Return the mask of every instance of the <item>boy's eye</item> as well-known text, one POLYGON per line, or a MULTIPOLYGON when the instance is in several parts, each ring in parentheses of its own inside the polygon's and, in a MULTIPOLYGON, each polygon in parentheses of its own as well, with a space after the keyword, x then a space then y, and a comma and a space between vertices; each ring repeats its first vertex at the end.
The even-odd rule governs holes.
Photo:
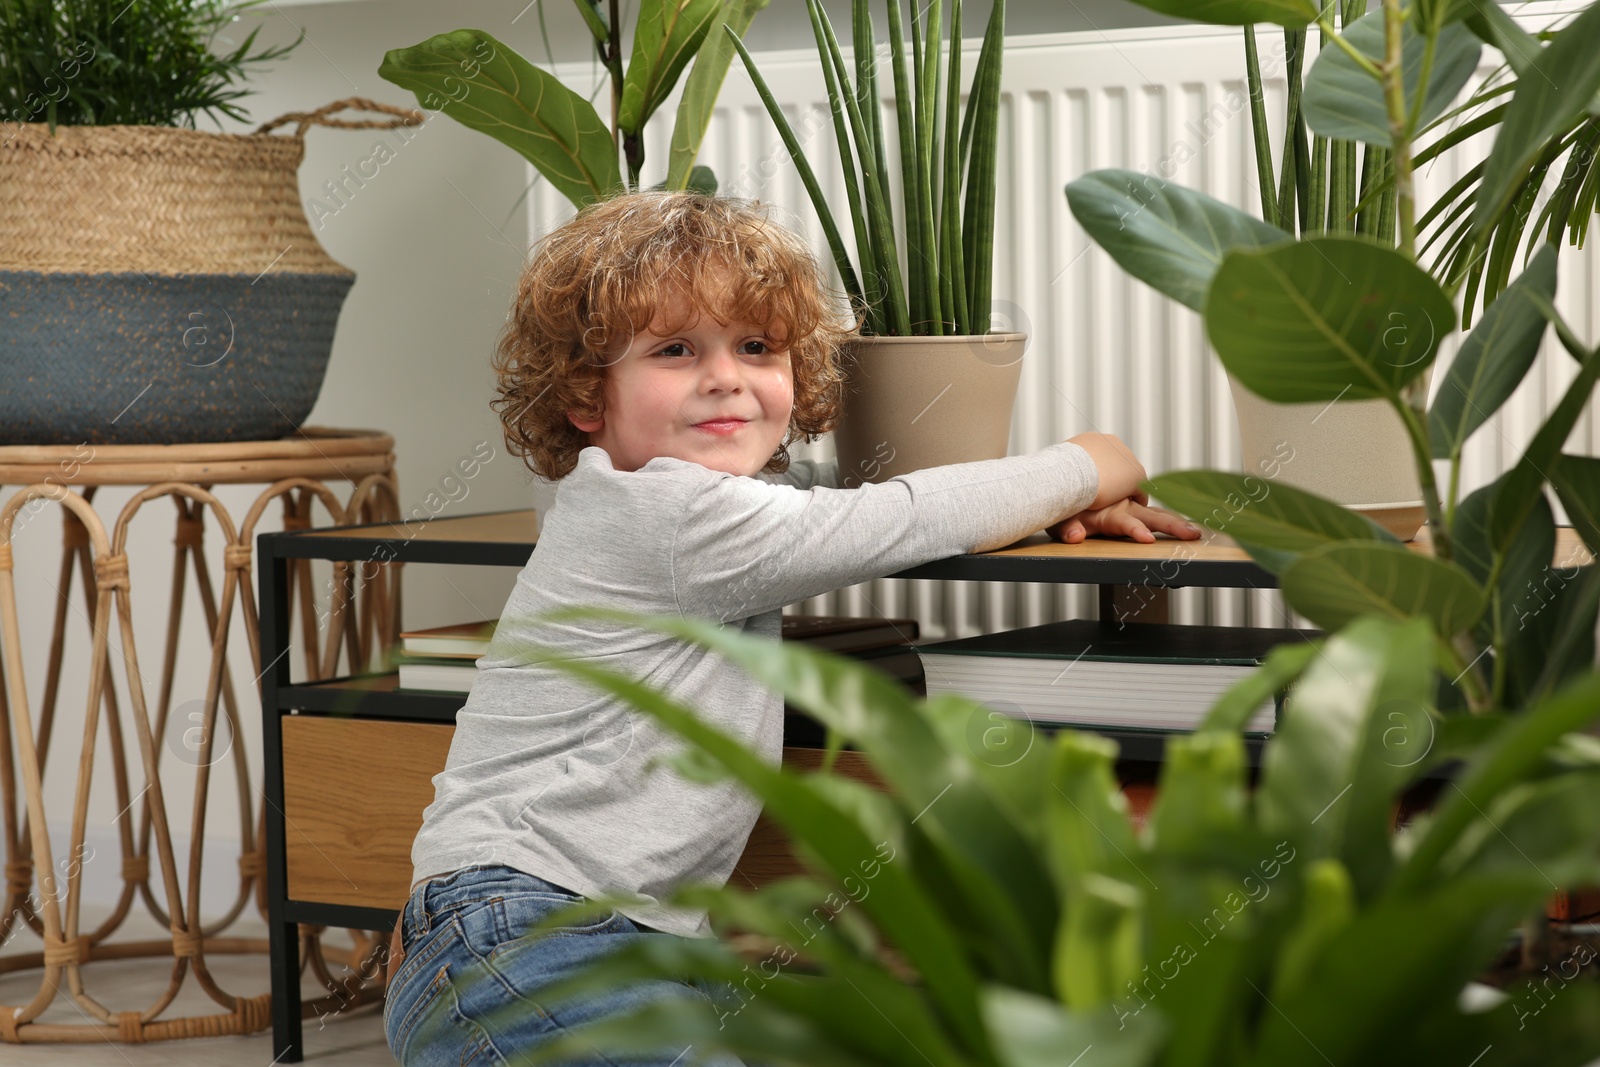
POLYGON ((658 350, 657 355, 672 357, 682 356, 687 354, 687 349, 682 343, 673 343, 658 350))

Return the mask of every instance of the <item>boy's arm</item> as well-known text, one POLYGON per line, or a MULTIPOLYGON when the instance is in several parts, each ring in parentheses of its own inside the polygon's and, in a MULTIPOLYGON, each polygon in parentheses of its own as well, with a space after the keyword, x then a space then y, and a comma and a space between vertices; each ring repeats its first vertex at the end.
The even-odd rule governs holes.
POLYGON ((759 474, 758 478, 771 484, 788 485, 803 490, 821 487, 837 488, 839 484, 837 461, 833 460, 822 462, 806 459, 791 460, 787 470, 780 474, 759 474))
POLYGON ((714 479, 688 500, 674 534, 671 552, 673 590, 680 612, 724 621, 747 617, 935 559, 1004 546, 1078 512, 1094 501, 1100 476, 1088 451, 1065 441, 1029 455, 928 469, 848 490, 817 488, 808 491, 730 476, 714 479))

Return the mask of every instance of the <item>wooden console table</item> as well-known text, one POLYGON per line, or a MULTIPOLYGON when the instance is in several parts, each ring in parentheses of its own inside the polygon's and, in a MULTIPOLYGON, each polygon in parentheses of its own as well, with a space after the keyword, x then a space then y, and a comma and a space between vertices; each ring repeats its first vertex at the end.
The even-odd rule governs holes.
MULTIPOLYGON (((394 674, 295 682, 279 654, 288 641, 288 586, 294 567, 308 559, 523 566, 535 549, 538 521, 531 510, 354 528, 262 535, 259 541, 262 661, 272 663, 263 681, 263 732, 267 771, 267 875, 273 956, 274 1062, 299 1062, 303 1054, 296 925, 310 922, 377 930, 392 927, 410 889, 411 844, 433 795, 432 776, 444 767, 456 716, 466 696, 398 689, 394 674), (347 786, 353 779, 367 784, 358 791, 347 786)), ((1057 582, 1101 585, 1102 617, 1164 621, 1166 587, 1193 586, 1275 588, 1275 578, 1224 537, 1210 534, 1202 541, 1159 540, 1149 545, 1095 538, 1074 546, 1054 543, 1041 534, 1002 550, 932 562, 889 577, 975 581, 1057 582)), ((759 823, 736 873, 757 882, 786 872, 759 823)), ((1125 758, 1159 760, 1163 741, 1147 733, 1107 731, 1121 742, 1125 758)), ((839 770, 871 782, 871 770, 857 754, 842 752, 839 770)), ((1557 560, 1583 550, 1571 529, 1562 529, 1557 560)), ((813 750, 785 748, 785 763, 813 764, 813 750)), ((1426 540, 1411 544, 1414 551, 1429 551, 1426 540)))

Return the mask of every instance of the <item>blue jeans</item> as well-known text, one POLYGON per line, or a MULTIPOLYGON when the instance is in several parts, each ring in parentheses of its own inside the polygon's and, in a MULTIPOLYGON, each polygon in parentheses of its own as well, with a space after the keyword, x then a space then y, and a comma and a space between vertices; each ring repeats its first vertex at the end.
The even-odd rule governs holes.
MULTIPOLYGON (((553 1012, 539 1002, 539 988, 582 967, 586 962, 639 938, 675 936, 642 927, 616 911, 584 925, 562 928, 535 939, 524 936, 527 927, 584 898, 538 878, 504 866, 469 867, 417 886, 404 907, 401 934, 404 957, 389 984, 384 1006, 385 1033, 390 1050, 404 1067, 503 1065, 565 1029, 663 997, 685 998, 685 1007, 711 1008, 707 990, 685 983, 652 980, 555 1006, 553 1012)), ((596 1054, 581 1064, 626 1067, 678 1067, 696 1060, 684 1049, 664 1049, 657 1056, 619 1061, 596 1054)))

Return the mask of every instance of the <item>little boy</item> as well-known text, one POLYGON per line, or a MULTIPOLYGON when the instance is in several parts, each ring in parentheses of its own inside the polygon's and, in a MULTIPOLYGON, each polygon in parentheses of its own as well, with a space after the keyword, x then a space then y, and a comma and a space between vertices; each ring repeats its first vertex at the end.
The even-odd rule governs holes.
POLYGON ((841 387, 837 307, 806 245, 750 204, 689 194, 637 193, 595 205, 541 242, 526 270, 495 359, 507 444, 540 475, 561 481, 535 551, 519 577, 465 707, 413 850, 415 885, 402 915, 384 1019, 392 1051, 403 1064, 503 1059, 561 1029, 663 992, 642 987, 552 1015, 538 1004, 538 987, 631 937, 709 935, 705 914, 663 903, 681 883, 725 884, 759 813, 759 803, 736 784, 696 785, 655 764, 682 744, 653 722, 548 666, 519 664, 516 650, 527 643, 601 663, 667 693, 777 764, 782 742, 782 699, 712 653, 656 633, 602 622, 531 625, 537 614, 577 604, 699 616, 778 640, 783 605, 939 558, 1003 546, 1042 528, 1071 543, 1098 532, 1154 541, 1153 529, 1189 539, 1200 533, 1175 515, 1145 506, 1143 469, 1115 436, 1088 433, 1030 455, 926 470, 854 489, 839 489, 836 464, 789 460, 787 444, 830 431, 838 415, 841 387), (597 923, 536 941, 520 936, 531 923, 580 898, 622 894, 638 898, 597 923), (452 984, 451 975, 481 962, 494 979, 452 984), (522 1002, 515 1030, 493 1011, 522 1002))

